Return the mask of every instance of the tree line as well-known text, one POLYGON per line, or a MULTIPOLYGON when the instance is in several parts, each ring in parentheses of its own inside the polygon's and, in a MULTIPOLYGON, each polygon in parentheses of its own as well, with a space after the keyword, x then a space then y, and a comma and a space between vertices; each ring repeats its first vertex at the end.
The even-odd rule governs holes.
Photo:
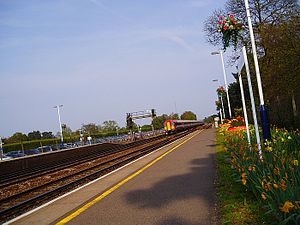
MULTIPOLYGON (((257 48, 265 102, 269 110, 270 123, 279 127, 295 129, 300 127, 300 64, 300 6, 298 0, 279 0, 275 1, 269 0, 249 0, 250 9, 257 48)), ((209 18, 205 22, 205 31, 207 40, 211 45, 218 46, 222 44, 222 39, 221 34, 216 32, 216 26, 219 16, 233 14, 242 22, 246 25, 247 21, 246 12, 244 4, 244 0, 228 0, 223 9, 215 10, 209 18)), ((237 49, 245 46, 247 50, 252 81, 256 104, 259 105, 259 101, 255 71, 251 48, 249 32, 247 30, 239 35, 237 49)), ((242 106, 238 80, 229 86, 229 93, 231 106, 234 110, 233 114, 236 115, 241 113, 242 106)), ((242 72, 248 112, 251 115, 250 99, 247 84, 245 68, 242 72)), ((233 55, 230 63, 234 63, 236 59, 233 55)), ((225 95, 223 95, 224 104, 227 100, 225 95)), ((227 103, 224 110, 228 111, 227 103)))
MULTIPOLYGON (((62 124, 63 135, 64 137, 74 139, 74 137, 79 137, 80 135, 87 136, 94 136, 99 134, 108 133, 113 133, 115 134, 128 132, 128 129, 125 127, 120 127, 116 121, 112 120, 108 120, 99 125, 100 124, 93 123, 83 124, 80 129, 74 131, 66 124, 62 124)), ((160 116, 154 117, 150 125, 144 125, 140 127, 134 122, 133 130, 149 131, 153 127, 155 130, 164 128, 163 127, 164 120, 171 119, 197 120, 196 114, 190 111, 186 111, 180 116, 177 114, 169 114, 171 115, 164 114, 160 116)), ((26 134, 19 132, 14 133, 12 136, 3 139, 3 142, 6 144, 20 143, 28 141, 43 140, 56 138, 60 136, 59 132, 55 135, 51 132, 46 131, 44 132, 37 131, 33 131, 26 134)))

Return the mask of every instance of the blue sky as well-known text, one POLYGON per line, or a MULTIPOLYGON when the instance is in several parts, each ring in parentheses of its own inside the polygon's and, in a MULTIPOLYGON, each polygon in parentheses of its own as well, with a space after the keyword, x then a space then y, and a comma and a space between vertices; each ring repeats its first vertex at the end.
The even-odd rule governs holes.
MULTIPOLYGON (((79 129, 82 124, 91 123, 101 124, 106 120, 116 120, 120 126, 125 126, 125 113, 153 108, 157 109, 158 114, 175 112, 175 104, 178 114, 190 110, 196 113, 199 119, 215 113, 216 85, 211 79, 218 79, 223 83, 223 77, 220 57, 210 55, 216 48, 206 43, 203 28, 203 22, 215 9, 222 8, 225 1, 201 0, 60 0, 26 0, 0 0, 0 102, 1 106, 0 127, 0 136, 9 136, 18 131, 25 133, 35 130, 57 132, 59 128, 57 114, 53 106, 60 104, 64 105, 61 111, 62 122, 67 124, 73 130, 79 129)), ((233 82, 232 69, 229 65, 226 69, 229 82, 233 82)), ((138 121, 139 124, 149 123, 147 121, 138 121)), ((225 60, 231 53, 226 51, 225 60)))

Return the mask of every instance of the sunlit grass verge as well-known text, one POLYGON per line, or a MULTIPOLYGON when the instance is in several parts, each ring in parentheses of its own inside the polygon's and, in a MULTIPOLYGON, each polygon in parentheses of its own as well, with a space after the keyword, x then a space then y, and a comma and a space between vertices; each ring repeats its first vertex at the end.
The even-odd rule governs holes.
POLYGON ((261 204, 256 200, 254 196, 245 189, 241 184, 236 181, 234 177, 234 173, 230 165, 230 155, 224 151, 223 140, 224 142, 224 136, 221 136, 218 132, 217 139, 217 170, 218 178, 216 184, 218 200, 219 200, 220 218, 220 224, 237 224, 241 225, 246 224, 270 224, 271 219, 265 216, 265 212, 262 208, 261 204))

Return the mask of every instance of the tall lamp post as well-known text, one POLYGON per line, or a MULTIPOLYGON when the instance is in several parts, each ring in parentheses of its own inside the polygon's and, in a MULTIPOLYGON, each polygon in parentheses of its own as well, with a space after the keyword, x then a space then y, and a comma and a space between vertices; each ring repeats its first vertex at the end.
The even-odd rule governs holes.
POLYGON ((227 83, 227 79, 225 69, 224 61, 223 57, 223 53, 221 49, 220 51, 216 52, 212 52, 211 55, 220 55, 221 57, 222 66, 224 78, 225 88, 226 93, 227 97, 229 112, 230 119, 232 119, 231 107, 230 102, 229 96, 227 83))
MULTIPOLYGON (((222 94, 220 94, 221 101, 222 111, 220 109, 220 113, 222 117, 222 112, 223 112, 223 116, 224 120, 226 116, 225 117, 225 112, 224 107, 222 94)), ((211 80, 214 82, 218 82, 219 87, 221 87, 221 86, 218 79, 211 80)), ((223 121, 221 117, 221 121, 223 124, 223 121)), ((219 98, 219 93, 218 96, 219 98)))
POLYGON ((246 12, 248 20, 248 23, 251 41, 255 68, 257 81, 258 88, 260 101, 260 113, 262 126, 263 132, 263 136, 265 140, 271 140, 270 127, 267 110, 264 104, 264 100, 262 86, 260 72, 257 55, 256 49, 256 45, 255 43, 253 29, 252 25, 250 12, 248 0, 244 0, 245 4, 246 12))
POLYGON ((54 106, 54 108, 58 108, 57 109, 58 116, 60 129, 61 139, 62 144, 63 142, 63 134, 61 121, 60 112, 60 108, 64 105, 56 105, 58 106, 54 106))
POLYGON ((0 137, 0 147, 1 161, 3 158, 3 144, 1 136, 0 137))

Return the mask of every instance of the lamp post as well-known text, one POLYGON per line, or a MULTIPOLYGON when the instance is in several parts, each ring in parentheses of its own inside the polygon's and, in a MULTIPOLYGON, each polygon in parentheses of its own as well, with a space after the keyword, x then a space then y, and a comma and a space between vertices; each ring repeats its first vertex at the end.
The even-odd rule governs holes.
POLYGON ((63 144, 63 134, 61 121, 60 112, 60 107, 64 106, 62 105, 56 105, 58 106, 54 106, 54 108, 57 108, 58 117, 60 129, 61 137, 61 141, 63 144))
MULTIPOLYGON (((225 117, 225 112, 224 107, 222 94, 220 94, 221 102, 222 110, 220 114, 222 114, 223 111, 223 118, 222 120, 222 118, 221 117, 221 122, 223 125, 223 121, 224 118, 225 120, 226 115, 225 117)), ((218 79, 211 80, 214 82, 218 82, 219 87, 221 87, 221 86, 218 79)), ((218 96, 219 98, 219 93, 218 96)))
POLYGON ((224 61, 223 57, 223 53, 221 49, 220 51, 216 52, 212 52, 211 55, 219 55, 220 53, 221 58, 223 73, 224 77, 225 89, 227 97, 229 112, 229 116, 231 120, 232 117, 231 108, 229 96, 227 83, 227 79, 225 69, 224 61))
POLYGON ((3 144, 1 136, 0 137, 0 148, 1 160, 3 160, 3 144))
POLYGON ((257 81, 258 88, 260 101, 260 110, 261 120, 263 132, 263 136, 265 140, 271 140, 270 127, 267 110, 264 104, 264 100, 262 86, 260 72, 257 55, 256 49, 256 45, 255 43, 253 30, 250 13, 249 4, 248 0, 244 0, 248 22, 249 29, 253 55, 255 68, 257 81))
POLYGON ((43 149, 42 140, 43 136, 41 132, 40 134, 40 144, 42 153, 43 153, 43 149))

